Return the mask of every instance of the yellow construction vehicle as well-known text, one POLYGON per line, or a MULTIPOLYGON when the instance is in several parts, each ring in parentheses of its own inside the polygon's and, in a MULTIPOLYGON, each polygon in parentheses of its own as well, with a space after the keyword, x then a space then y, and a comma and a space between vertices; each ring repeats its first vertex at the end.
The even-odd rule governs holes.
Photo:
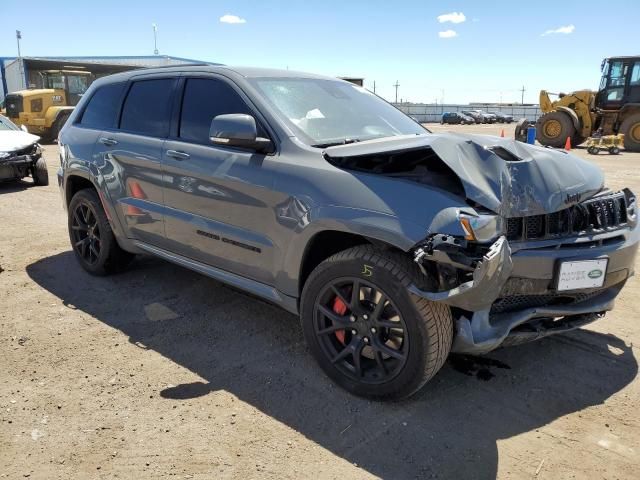
POLYGON ((557 100, 551 101, 549 92, 544 90, 540 92, 540 107, 543 114, 536 122, 536 138, 542 145, 560 148, 565 145, 567 138, 571 139, 572 147, 581 144, 596 131, 601 131, 603 135, 624 134, 624 146, 626 150, 640 151, 640 56, 631 57, 613 57, 604 59, 601 66, 602 76, 599 91, 581 90, 566 94, 559 93, 557 100))
POLYGON ((90 72, 66 70, 50 70, 41 72, 43 88, 22 90, 10 93, 5 98, 5 115, 18 125, 24 125, 30 133, 35 134, 49 141, 56 139, 59 132, 74 108, 93 80, 93 76, 90 72))

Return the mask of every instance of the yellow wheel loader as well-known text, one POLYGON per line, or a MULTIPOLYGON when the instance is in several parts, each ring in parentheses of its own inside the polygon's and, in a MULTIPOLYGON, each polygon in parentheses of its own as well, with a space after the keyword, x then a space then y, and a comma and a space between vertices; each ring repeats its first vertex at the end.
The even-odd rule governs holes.
POLYGON ((596 131, 600 131, 602 135, 624 134, 624 146, 626 150, 640 151, 640 55, 632 57, 613 57, 604 59, 601 66, 602 76, 599 91, 581 90, 566 94, 558 94, 558 100, 551 101, 549 92, 544 90, 540 92, 540 107, 543 114, 536 122, 536 138, 542 145, 560 148, 564 146, 568 137, 573 147, 582 143, 596 131))
POLYGON ((41 71, 43 88, 22 90, 10 93, 6 96, 4 101, 6 111, 5 115, 18 126, 24 125, 30 133, 37 135, 48 141, 56 140, 60 130, 79 101, 93 80, 92 73, 84 71, 58 70, 41 71))

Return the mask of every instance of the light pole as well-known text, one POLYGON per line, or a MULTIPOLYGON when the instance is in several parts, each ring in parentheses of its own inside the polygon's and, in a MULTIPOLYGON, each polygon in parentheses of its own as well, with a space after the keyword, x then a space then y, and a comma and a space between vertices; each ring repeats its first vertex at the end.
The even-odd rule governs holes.
POLYGON ((16 30, 16 35, 18 54, 19 70, 21 79, 21 83, 25 83, 24 87, 26 88, 26 82, 24 77, 23 62, 21 57, 20 42, 21 38, 22 38, 20 30, 16 30))
POLYGON ((154 55, 158 55, 159 53, 157 46, 157 25, 154 23, 152 24, 154 36, 154 55))
POLYGON ((398 81, 395 81, 397 82, 393 85, 395 88, 395 102, 397 105, 398 101, 398 88, 400 85, 398 81))

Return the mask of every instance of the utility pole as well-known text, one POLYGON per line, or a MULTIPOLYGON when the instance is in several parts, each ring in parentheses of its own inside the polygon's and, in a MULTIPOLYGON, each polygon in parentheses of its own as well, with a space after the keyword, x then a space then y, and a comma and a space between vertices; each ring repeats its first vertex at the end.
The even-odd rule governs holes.
POLYGON ((374 79, 373 86, 373 92, 375 95, 376 91, 376 82, 374 79))
POLYGON ((393 85, 395 88, 395 102, 397 105, 398 101, 398 88, 400 85, 398 81, 398 79, 394 85, 393 85))
POLYGON ((154 55, 158 55, 159 53, 157 46, 157 25, 158 24, 154 23, 152 25, 154 37, 154 55))
POLYGON ((521 105, 525 104, 524 103, 524 92, 526 91, 524 85, 523 86, 521 90, 521 105))
POLYGON ((24 88, 27 88, 26 82, 24 77, 23 62, 22 57, 21 59, 20 41, 22 37, 21 35, 21 31, 20 30, 16 30, 16 35, 18 54, 19 69, 21 80, 21 85, 23 81, 24 82, 25 82, 24 88))

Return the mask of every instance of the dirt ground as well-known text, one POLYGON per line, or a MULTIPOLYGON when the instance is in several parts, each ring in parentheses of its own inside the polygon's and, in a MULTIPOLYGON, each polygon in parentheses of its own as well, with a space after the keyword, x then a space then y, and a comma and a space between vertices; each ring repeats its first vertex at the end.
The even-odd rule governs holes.
MULTIPOLYGON (((128 272, 108 278, 93 278, 80 269, 71 253, 62 206, 54 176, 58 165, 56 146, 46 146, 51 186, 31 188, 30 181, 0 185, 0 478, 62 479, 122 478, 269 479, 330 478, 475 478, 482 479, 637 478, 640 470, 640 387, 637 358, 640 353, 640 283, 636 277, 627 284, 613 312, 588 328, 521 347, 499 350, 484 358, 453 357, 426 389, 409 401, 395 404, 370 402, 348 395, 326 379, 307 353, 296 317, 195 273, 153 258, 139 258, 128 272)), ((590 157, 604 168, 611 188, 629 187, 640 193, 640 154, 590 157)), ((498 135, 503 126, 436 127, 432 130, 462 130, 498 135)), ((511 136, 513 124, 504 130, 511 136)))

